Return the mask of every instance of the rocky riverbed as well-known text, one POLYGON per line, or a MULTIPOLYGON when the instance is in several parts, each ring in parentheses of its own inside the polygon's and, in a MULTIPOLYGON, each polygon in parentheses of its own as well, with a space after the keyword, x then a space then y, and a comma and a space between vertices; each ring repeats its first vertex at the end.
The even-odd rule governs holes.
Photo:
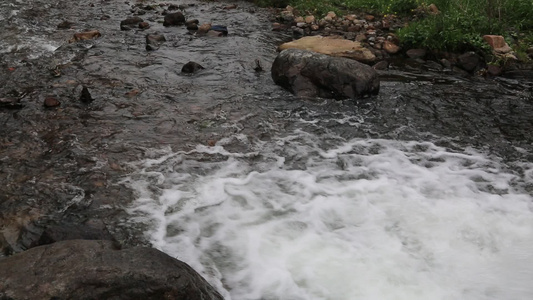
MULTIPOLYGON (((381 86, 380 95, 354 100, 299 99, 274 84, 269 70, 277 54, 278 46, 293 39, 291 31, 272 31, 271 14, 246 2, 189 2, 157 1, 127 2, 114 0, 71 2, 52 0, 31 0, 23 3, 9 0, 0 3, 0 132, 0 243, 2 260, 37 246, 70 239, 112 240, 125 249, 150 244, 151 238, 144 233, 153 224, 136 221, 130 210, 131 203, 140 196, 139 191, 124 183, 124 178, 135 175, 136 161, 149 158, 160 159, 158 150, 166 147, 192 155, 198 162, 219 160, 220 156, 195 153, 198 147, 244 153, 252 151, 252 142, 268 142, 293 130, 308 129, 319 123, 323 125, 312 132, 335 132, 341 138, 378 138, 398 140, 430 140, 447 149, 480 148, 502 159, 510 172, 517 175, 516 188, 530 197, 533 193, 528 162, 533 161, 533 83, 531 70, 514 70, 494 78, 458 76, 425 60, 394 61, 380 73, 381 86), (345 122, 327 121, 333 118, 349 120, 345 122), (365 121, 355 127, 354 122, 360 119, 365 121)), ((219 290, 225 289, 227 298, 235 287, 210 282, 219 290)), ((154 195, 161 195, 160 187, 152 186, 154 195)), ((203 270, 203 276, 215 273, 203 270)), ((253 161, 253 156, 242 156, 253 161)), ((3 270, 2 276, 11 276, 3 270)))

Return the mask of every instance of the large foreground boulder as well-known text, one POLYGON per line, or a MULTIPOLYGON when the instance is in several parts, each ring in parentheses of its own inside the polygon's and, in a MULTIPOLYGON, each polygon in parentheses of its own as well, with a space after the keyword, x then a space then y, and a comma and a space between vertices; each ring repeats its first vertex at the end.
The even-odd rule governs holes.
POLYGON ((369 66, 350 59, 330 56, 309 51, 294 49, 289 49, 283 51, 278 55, 273 64, 271 69, 272 77, 275 83, 287 89, 298 96, 309 97, 319 97, 341 99, 352 98, 352 99, 367 95, 378 94, 380 85, 377 72, 369 66))
POLYGON ((184 299, 193 300, 222 299, 224 298, 189 266, 153 248, 139 247, 121 250, 115 248, 112 241, 70 240, 33 248, 24 252, 0 260, 0 299, 184 299))
POLYGON ((332 56, 350 58, 365 63, 372 63, 376 61, 376 56, 368 49, 362 46, 360 42, 347 40, 348 39, 326 36, 328 37, 320 36, 306 36, 294 41, 285 43, 279 46, 278 49, 280 51, 288 49, 294 49, 307 50, 332 56))

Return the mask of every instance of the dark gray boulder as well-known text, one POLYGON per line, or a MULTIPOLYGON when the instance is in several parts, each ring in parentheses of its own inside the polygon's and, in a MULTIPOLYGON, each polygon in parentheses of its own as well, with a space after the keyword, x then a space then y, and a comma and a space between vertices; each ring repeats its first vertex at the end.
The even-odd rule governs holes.
POLYGON ((137 247, 120 250, 115 247, 113 241, 70 240, 34 248, 0 260, 0 299, 171 299, 196 300, 222 299, 224 298, 188 265, 153 248, 137 247))
POLYGON ((165 15, 163 24, 165 27, 170 26, 174 26, 181 25, 185 24, 186 20, 184 16, 181 12, 177 12, 175 13, 170 13, 166 15, 165 15))
POLYGON ((123 30, 130 30, 138 27, 138 24, 143 22, 143 19, 139 17, 130 17, 120 22, 120 29, 123 30))
POLYGON ((304 50, 292 49, 288 49, 283 51, 276 57, 271 70, 272 77, 275 83, 287 89, 298 96, 309 97, 319 97, 340 99, 355 98, 378 93, 380 85, 377 72, 371 67, 356 61, 345 58, 335 57, 304 50))

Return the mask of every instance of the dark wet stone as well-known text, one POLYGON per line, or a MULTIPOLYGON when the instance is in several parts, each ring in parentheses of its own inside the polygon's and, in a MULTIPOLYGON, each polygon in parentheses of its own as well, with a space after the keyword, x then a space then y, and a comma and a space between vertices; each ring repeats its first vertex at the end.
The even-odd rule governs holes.
POLYGON ((387 70, 389 65, 387 61, 380 61, 378 62, 372 66, 375 70, 387 70))
POLYGON ((198 24, 196 23, 189 23, 191 24, 186 24, 187 31, 188 30, 198 30, 198 24))
POLYGON ((178 5, 170 4, 172 5, 169 5, 167 9, 170 11, 177 10, 179 10, 180 9, 178 5))
POLYGON ((162 43, 166 41, 166 39, 164 35, 156 33, 152 34, 147 34, 145 39, 146 41, 146 50, 149 51, 153 51, 159 49, 159 48, 161 44, 162 43))
POLYGON ((139 26, 139 22, 140 23, 144 21, 142 18, 138 17, 131 17, 121 21, 120 25, 120 29, 123 30, 130 30, 139 26))
POLYGON ((501 75, 502 71, 502 68, 500 66, 496 65, 488 65, 487 67, 487 71, 489 75, 493 76, 497 76, 501 75))
POLYGON ((337 98, 335 99, 357 98, 366 95, 378 93, 380 85, 377 72, 370 66, 345 58, 333 57, 305 50, 289 49, 281 52, 276 58, 272 66, 272 77, 275 83, 287 89, 298 96, 312 97, 337 98))
POLYGON ((173 26, 182 25, 185 23, 185 19, 184 15, 180 12, 174 12, 176 13, 172 13, 165 15, 163 25, 166 26, 173 26))
POLYGON ((31 248, 38 246, 50 244, 57 242, 69 240, 107 240, 116 242, 113 236, 111 235, 102 221, 95 220, 85 223, 87 224, 75 224, 67 223, 55 225, 51 225, 45 228, 39 238, 31 244, 31 248))
POLYGON ((458 65, 463 69, 469 72, 473 72, 474 70, 478 68, 482 60, 479 55, 478 55, 474 52, 466 52, 458 57, 458 65))
POLYGON ((146 29, 150 28, 150 24, 147 22, 142 22, 138 24, 138 27, 141 29, 146 29))
POLYGON ((190 61, 183 66, 181 72, 184 73, 193 73, 198 71, 202 69, 204 69, 204 67, 199 64, 195 62, 190 61))
POLYGON ((254 62, 254 71, 258 72, 262 72, 263 71, 263 67, 261 61, 259 59, 255 59, 254 62))
POLYGON ((24 107, 23 105, 19 103, 19 99, 9 97, 5 97, 5 98, 0 97, 0 109, 19 109, 24 107))
POLYGON ((144 247, 136 247, 119 250, 112 241, 69 240, 34 248, 0 260, 0 297, 8 299, 134 299, 217 300, 224 298, 188 265, 156 249, 144 247))
POLYGON ((94 100, 91 95, 87 87, 83 87, 81 93, 79 100, 84 103, 89 103, 93 101, 94 100))
POLYGON ((60 29, 68 29, 72 28, 72 27, 74 23, 69 21, 65 21, 67 20, 64 21, 57 25, 57 28, 60 29))
POLYGON ((407 49, 406 55, 410 58, 415 59, 419 58, 424 59, 427 53, 428 52, 424 49, 409 49, 408 51, 407 49))
POLYGON ((49 108, 56 107, 60 105, 60 103, 56 98, 52 97, 46 97, 44 101, 44 106, 49 108))

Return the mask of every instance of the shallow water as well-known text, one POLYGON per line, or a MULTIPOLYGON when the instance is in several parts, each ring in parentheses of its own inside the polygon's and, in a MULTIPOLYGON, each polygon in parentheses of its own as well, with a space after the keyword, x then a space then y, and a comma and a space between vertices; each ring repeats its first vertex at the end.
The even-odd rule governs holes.
POLYGON ((228 3, 191 2, 185 9, 186 17, 228 26, 230 35, 224 38, 195 37, 181 27, 163 28, 161 15, 149 10, 142 17, 153 26, 145 31, 119 31, 119 22, 130 15, 131 5, 120 1, 68 2, 48 0, 34 1, 8 0, 0 3, 0 48, 0 96, 20 99, 21 109, 0 108, 0 190, 0 242, 5 253, 26 250, 48 224, 102 220, 123 245, 150 244, 192 265, 229 299, 529 299, 533 297, 530 249, 533 245, 533 134, 533 83, 529 72, 518 71, 497 79, 461 78, 451 74, 401 69, 401 65, 383 74, 380 96, 352 101, 297 99, 273 84, 268 71, 278 44, 292 37, 271 31, 268 13, 241 1, 234 10, 223 9, 228 3), (144 35, 155 32, 163 33, 168 40, 155 52, 145 52, 144 35), (68 44, 74 32, 96 28, 103 34, 100 39, 68 44), (207 69, 191 76, 180 73, 182 64, 195 60, 207 69), (62 102, 59 109, 45 109, 42 105, 45 96, 55 96, 62 102), (88 87, 95 101, 87 105, 78 101, 82 85, 88 87), (55 26, 66 19, 75 23, 72 30, 58 30, 55 26), (261 60, 266 72, 254 72, 254 60, 261 60), (62 76, 53 78, 49 69, 59 66, 62 76))

